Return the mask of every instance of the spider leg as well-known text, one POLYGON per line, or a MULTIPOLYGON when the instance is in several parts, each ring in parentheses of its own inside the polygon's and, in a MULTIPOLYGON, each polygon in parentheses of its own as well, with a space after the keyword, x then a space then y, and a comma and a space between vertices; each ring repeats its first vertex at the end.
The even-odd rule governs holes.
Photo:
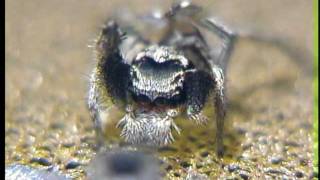
MULTIPOLYGON (((181 34, 192 34, 190 35, 197 38, 194 42, 203 56, 209 60, 211 64, 211 66, 216 65, 220 66, 223 70, 225 74, 226 72, 230 57, 233 51, 235 42, 238 36, 235 32, 232 31, 224 25, 218 22, 212 18, 201 18, 205 15, 201 8, 202 7, 197 6, 189 1, 184 0, 179 3, 173 6, 170 11, 165 14, 165 17, 168 21, 168 26, 169 26, 167 34, 162 42, 166 42, 171 39, 175 39, 179 36, 171 34, 177 34, 178 31, 181 34), (219 57, 214 57, 211 47, 209 47, 200 32, 200 27, 203 27, 213 33, 217 35, 222 41, 222 48, 218 56, 219 57)), ((185 42, 188 40, 178 40, 181 42, 185 42)), ((184 39, 187 36, 182 35, 184 39)))
POLYGON ((197 16, 200 11, 201 13, 201 7, 191 3, 190 1, 186 0, 182 0, 181 2, 174 4, 173 5, 170 10, 164 15, 168 18, 179 15, 186 16, 193 18, 196 18, 196 14, 197 16))
POLYGON ((96 82, 97 82, 96 75, 95 71, 94 71, 91 76, 89 84, 90 86, 87 105, 90 113, 91 119, 92 119, 94 123, 94 127, 96 135, 96 137, 97 149, 99 150, 103 147, 104 141, 102 127, 103 127, 102 122, 102 120, 100 116, 101 106, 100 108, 101 103, 99 93, 99 89, 96 82))
POLYGON ((91 117, 94 122, 95 129, 98 148, 100 149, 104 143, 104 126, 119 114, 110 111, 114 111, 112 107, 115 105, 123 107, 128 103, 127 86, 129 78, 129 65, 125 64, 123 59, 120 53, 119 46, 124 36, 117 24, 113 21, 109 21, 103 28, 100 35, 97 40, 96 47, 97 65, 92 73, 90 80, 90 87, 88 101, 88 107, 91 117))
POLYGON ((209 95, 210 91, 213 87, 213 83, 214 83, 210 75, 202 71, 191 71, 186 74, 186 77, 184 86, 186 91, 187 105, 187 114, 188 118, 194 120, 198 123, 206 123, 207 121, 207 117, 202 114, 202 110, 206 102, 207 98, 209 95))
POLYGON ((222 40, 222 48, 219 55, 218 56, 216 62, 215 60, 215 64, 221 67, 224 72, 225 75, 227 71, 227 67, 229 63, 229 60, 234 48, 234 45, 237 39, 237 35, 225 26, 221 24, 220 24, 215 20, 212 18, 208 19, 206 19, 201 21, 200 24, 212 32, 218 35, 222 40))
MULTIPOLYGON (((234 38, 235 36, 231 33, 226 32, 222 29, 218 25, 214 26, 210 24, 206 26, 210 26, 211 30, 215 30, 218 34, 224 41, 223 47, 221 53, 218 57, 213 58, 210 52, 210 49, 202 35, 198 29, 192 24, 188 25, 192 27, 193 31, 185 33, 179 26, 171 26, 176 29, 175 34, 168 37, 163 42, 168 45, 174 46, 178 49, 184 52, 184 54, 196 67, 196 69, 200 69, 210 74, 214 85, 214 104, 216 112, 216 146, 217 155, 221 157, 224 151, 223 148, 223 134, 225 114, 226 109, 225 105, 224 88, 224 78, 225 68, 220 68, 219 65, 221 64, 226 66, 231 53, 233 48, 234 38)), ((192 109, 188 112, 195 112, 199 113, 199 110, 202 109, 203 102, 202 101, 204 95, 201 89, 201 85, 197 84, 199 81, 194 79, 189 82, 193 82, 190 86, 186 85, 190 88, 189 93, 190 95, 188 108, 192 109)), ((191 79, 197 77, 191 76, 191 79)), ((207 83, 203 86, 207 87, 207 83)))
POLYGON ((125 59, 121 55, 119 46, 124 38, 124 34, 118 26, 114 21, 109 21, 103 29, 96 46, 98 58, 98 66, 97 64, 98 73, 97 78, 102 82, 100 82, 106 90, 106 94, 111 97, 115 104, 120 104, 124 107, 128 102, 128 93, 127 89, 129 81, 130 75, 130 65, 126 63, 125 59))
POLYGON ((224 77, 222 69, 216 66, 214 66, 212 70, 213 72, 213 76, 215 84, 214 93, 214 101, 216 120, 216 150, 217 154, 219 157, 223 156, 224 150, 223 139, 224 127, 224 123, 226 111, 226 101, 224 95, 224 77))
POLYGON ((212 72, 213 77, 215 82, 215 94, 214 98, 216 113, 216 124, 217 128, 216 135, 217 152, 218 156, 222 156, 224 151, 223 146, 223 136, 224 122, 226 111, 226 107, 225 92, 224 83, 225 85, 224 77, 226 74, 228 63, 234 47, 235 42, 237 38, 236 34, 234 33, 226 27, 218 23, 213 19, 205 19, 202 23, 203 26, 215 33, 223 40, 222 49, 220 53, 217 58, 216 64, 211 64, 212 72))

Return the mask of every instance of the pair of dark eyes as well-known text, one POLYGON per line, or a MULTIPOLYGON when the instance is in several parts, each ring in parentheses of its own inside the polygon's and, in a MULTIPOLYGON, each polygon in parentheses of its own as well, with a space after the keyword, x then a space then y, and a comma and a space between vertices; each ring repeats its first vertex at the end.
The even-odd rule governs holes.
POLYGON ((138 67, 140 67, 147 64, 152 66, 155 67, 159 67, 159 69, 169 67, 173 67, 182 68, 183 70, 194 69, 195 69, 195 67, 193 63, 189 61, 189 62, 187 66, 188 67, 184 67, 179 60, 174 59, 168 60, 165 62, 159 63, 157 62, 153 59, 149 57, 144 57, 138 61, 134 62, 133 64, 138 67))
POLYGON ((138 61, 137 62, 138 65, 141 64, 147 63, 153 65, 164 66, 173 65, 182 66, 182 64, 178 61, 180 60, 173 59, 169 59, 164 62, 160 63, 157 62, 153 59, 149 57, 143 57, 138 61))

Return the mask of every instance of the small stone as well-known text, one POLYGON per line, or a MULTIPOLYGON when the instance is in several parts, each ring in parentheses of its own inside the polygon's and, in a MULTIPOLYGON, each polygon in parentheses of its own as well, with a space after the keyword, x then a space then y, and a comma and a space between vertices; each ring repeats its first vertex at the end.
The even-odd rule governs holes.
POLYGON ((180 173, 175 172, 173 175, 176 177, 180 177, 180 173))
POLYGON ((32 158, 30 161, 30 163, 37 163, 44 166, 50 166, 52 164, 48 159, 41 157, 40 158, 34 157, 36 158, 32 158))
POLYGON ((190 136, 187 137, 189 141, 194 142, 198 141, 197 140, 196 137, 190 135, 190 136))
POLYGON ((14 154, 13 159, 16 161, 20 161, 22 158, 20 154, 18 155, 19 154, 15 155, 14 154))
POLYGON ((258 119, 257 122, 257 124, 262 125, 266 125, 270 124, 270 121, 266 119, 258 119))
POLYGON ((73 160, 71 160, 67 162, 65 166, 66 169, 74 169, 81 165, 82 164, 78 162, 73 160))
POLYGON ((19 135, 19 130, 15 128, 8 128, 6 131, 6 135, 15 134, 15 135, 19 135))
POLYGON ((284 145, 293 147, 297 147, 302 146, 298 143, 293 141, 286 141, 285 140, 284 145))
POLYGON ((40 146, 39 149, 44 150, 49 152, 53 151, 54 147, 50 145, 42 145, 44 146, 40 146))
POLYGON ((297 178, 302 178, 304 175, 302 172, 298 171, 297 172, 296 170, 295 175, 297 178))
POLYGON ((196 168, 199 169, 203 167, 203 165, 201 164, 196 164, 196 168))
POLYGON ((74 144, 76 143, 69 142, 71 143, 63 143, 62 146, 66 148, 70 148, 76 145, 74 144))
POLYGON ((11 165, 5 168, 5 179, 38 179, 65 180, 70 179, 60 174, 55 171, 50 171, 38 169, 24 165, 16 164, 15 165, 11 165))
POLYGON ((273 164, 278 164, 282 162, 283 160, 283 158, 279 156, 274 156, 270 158, 270 162, 273 164))
POLYGON ((242 149, 245 150, 246 150, 252 147, 252 144, 250 143, 246 143, 242 145, 242 149))
POLYGON ((81 143, 86 143, 95 142, 95 138, 88 136, 84 136, 86 137, 83 137, 80 139, 81 143))
POLYGON ((249 179, 249 176, 247 172, 243 171, 242 170, 239 174, 242 179, 247 180, 249 179))
POLYGON ((304 122, 300 124, 300 128, 301 127, 307 130, 311 129, 313 127, 311 123, 308 123, 304 122))
POLYGON ((235 171, 240 169, 240 167, 236 164, 230 164, 226 166, 228 167, 227 168, 230 173, 231 173, 235 171))
POLYGON ((210 153, 206 151, 204 153, 203 151, 200 155, 202 156, 200 157, 207 157, 209 154, 210 153))
POLYGON ((170 165, 169 165, 165 168, 166 171, 170 171, 174 168, 170 165))
POLYGON ((252 133, 253 137, 259 137, 267 135, 263 132, 259 131, 255 131, 252 133))
POLYGON ((299 159, 299 161, 300 165, 305 166, 309 165, 308 164, 308 160, 303 158, 299 159))
POLYGON ((292 178, 286 175, 281 176, 281 179, 284 180, 288 180, 292 179, 292 178))
POLYGON ((183 151, 187 153, 191 153, 192 152, 190 148, 184 148, 183 151))
POLYGON ((180 164, 183 168, 187 168, 191 166, 191 164, 185 161, 181 162, 180 164))
POLYGON ((283 113, 281 112, 277 114, 276 117, 278 120, 283 120, 285 117, 283 113))
POLYGON ((238 134, 243 135, 248 131, 244 128, 238 127, 236 130, 238 134))
POLYGON ((266 173, 277 174, 283 174, 283 172, 279 170, 271 168, 266 168, 265 171, 266 173))
POLYGON ((164 146, 166 147, 160 147, 158 151, 161 152, 177 152, 178 150, 176 148, 168 146, 164 146))
POLYGON ((198 148, 201 149, 205 147, 206 147, 206 145, 201 143, 199 145, 198 143, 198 148))
POLYGON ((50 128, 55 130, 58 129, 64 129, 65 126, 64 123, 54 122, 56 123, 52 123, 50 126, 50 128))
POLYGON ((208 176, 205 174, 200 173, 195 170, 191 169, 189 169, 187 173, 187 177, 184 179, 189 180, 208 180, 208 176))

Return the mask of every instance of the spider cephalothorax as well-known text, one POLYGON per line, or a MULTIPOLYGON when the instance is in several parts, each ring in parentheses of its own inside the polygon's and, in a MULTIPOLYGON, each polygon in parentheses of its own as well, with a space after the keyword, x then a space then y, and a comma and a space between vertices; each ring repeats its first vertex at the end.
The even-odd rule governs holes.
POLYGON ((186 70, 190 69, 188 61, 184 56, 179 54, 171 47, 162 46, 158 46, 154 45, 146 49, 138 54, 136 58, 132 63, 130 71, 130 75, 131 83, 129 89, 135 96, 139 96, 143 97, 151 102, 159 102, 163 101, 164 104, 169 103, 178 103, 184 99, 183 90, 184 86, 183 85, 185 78, 185 74, 186 70))
POLYGON ((221 155, 223 146, 222 142, 223 124, 225 114, 224 85, 224 68, 231 53, 234 37, 231 33, 214 21, 207 19, 200 20, 194 17, 199 7, 184 2, 175 6, 161 17, 157 16, 150 17, 155 27, 159 24, 164 24, 165 34, 156 41, 149 39, 134 29, 135 24, 131 25, 109 21, 103 29, 96 45, 98 63, 91 76, 88 105, 97 130, 98 139, 101 140, 105 122, 109 120, 114 112, 110 112, 111 106, 115 106, 125 111, 123 117, 118 119, 118 127, 122 128, 121 136, 129 143, 139 144, 166 145, 174 140, 170 129, 180 130, 174 123, 174 118, 186 111, 187 118, 199 123, 207 122, 208 118, 203 113, 203 108, 208 101, 214 102, 217 128, 217 151, 221 155), (224 41, 220 54, 215 56, 213 48, 209 46, 200 31, 199 26, 215 33, 224 41), (112 105, 108 104, 105 99, 112 99, 112 105))

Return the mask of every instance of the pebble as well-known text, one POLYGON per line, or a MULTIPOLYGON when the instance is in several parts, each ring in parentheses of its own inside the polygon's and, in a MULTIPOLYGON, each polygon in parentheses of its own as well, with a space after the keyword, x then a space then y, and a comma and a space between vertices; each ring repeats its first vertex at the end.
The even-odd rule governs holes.
POLYGON ((39 158, 35 157, 31 159, 30 162, 31 163, 37 163, 44 166, 50 166, 52 164, 48 159, 41 157, 39 158))
POLYGON ((180 164, 183 168, 187 168, 191 166, 191 164, 185 161, 181 162, 180 164))
POLYGON ((285 141, 284 145, 293 147, 297 147, 302 146, 298 143, 293 141, 285 141))
POLYGON ((269 125, 270 123, 270 121, 266 119, 258 119, 257 122, 257 124, 265 126, 263 125, 269 125))
POLYGON ((65 166, 65 169, 74 169, 81 165, 82 164, 78 162, 73 160, 71 160, 67 162, 65 166))
POLYGON ((66 148, 70 148, 76 145, 74 144, 76 143, 69 142, 71 143, 63 143, 62 146, 66 148))
POLYGON ((278 164, 282 162, 283 160, 283 158, 279 156, 274 156, 270 158, 270 162, 273 164, 278 164))
POLYGON ((198 163, 197 165, 196 163, 196 168, 199 169, 203 167, 203 165, 198 163))
POLYGON ((207 157, 209 154, 210 153, 206 151, 204 153, 203 151, 200 155, 202 156, 200 157, 207 157))
POLYGON ((200 173, 195 170, 189 169, 187 173, 187 177, 184 179, 189 180, 207 180, 209 179, 207 175, 205 174, 200 173))
POLYGON ((243 135, 248 131, 244 128, 238 127, 237 128, 236 130, 238 134, 243 135))
POLYGON ((196 142, 197 141, 196 137, 190 135, 190 136, 187 137, 189 141, 190 140, 192 142, 196 142))
POLYGON ((42 145, 44 146, 40 146, 39 149, 44 150, 50 152, 52 152, 54 149, 55 148, 51 145, 42 145))
POLYGON ((281 112, 277 114, 276 117, 278 120, 284 120, 285 117, 283 113, 281 112))
POLYGON ((160 147, 158 151, 161 152, 165 152, 167 151, 170 152, 168 151, 173 152, 177 152, 178 150, 176 148, 168 146, 164 146, 166 147, 160 147))
POLYGON ((266 168, 265 171, 265 173, 278 174, 283 174, 283 172, 279 170, 271 168, 266 168))
POLYGON ((16 128, 8 128, 6 131, 6 135, 12 134, 19 135, 19 130, 16 128))
POLYGON ((299 161, 300 165, 303 166, 307 166, 308 164, 308 159, 300 158, 299 161))
POLYGON ((37 169, 28 166, 17 164, 15 165, 11 165, 5 168, 5 179, 29 179, 46 180, 50 179, 51 180, 68 180, 69 178, 65 177, 67 176, 62 175, 55 171, 50 172, 48 171, 37 169))
POLYGON ((64 123, 54 122, 56 123, 52 123, 50 126, 51 129, 64 129, 65 125, 64 123))
POLYGON ((235 171, 240 169, 240 167, 236 164, 230 164, 226 166, 228 167, 227 168, 230 173, 231 173, 235 171))
POLYGON ((296 170, 295 175, 297 178, 301 178, 305 176, 304 175, 302 172, 298 171, 297 172, 296 170))
POLYGON ((166 171, 170 171, 174 168, 170 165, 169 165, 165 168, 166 171))
POLYGON ((249 179, 249 174, 247 172, 243 171, 242 170, 239 174, 242 179, 247 180, 249 179))

